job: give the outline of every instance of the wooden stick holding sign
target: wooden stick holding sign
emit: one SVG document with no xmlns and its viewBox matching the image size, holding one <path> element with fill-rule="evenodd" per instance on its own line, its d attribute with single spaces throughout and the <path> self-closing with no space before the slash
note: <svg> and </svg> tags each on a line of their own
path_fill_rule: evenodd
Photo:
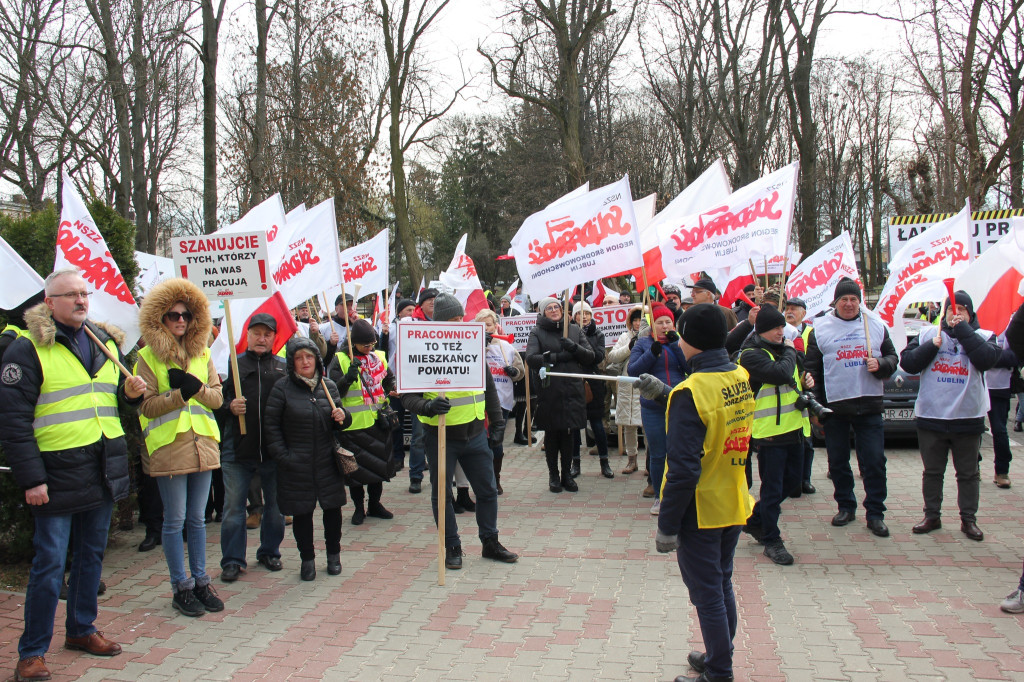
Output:
<svg viewBox="0 0 1024 682">
<path fill-rule="evenodd" d="M 229 349 L 230 353 L 230 364 L 233 380 L 235 396 L 243 396 L 240 380 L 235 339 L 232 323 L 230 303 L 226 298 L 223 302 L 225 314 L 225 321 L 227 329 Z M 240 414 L 238 417 L 240 434 L 244 436 L 247 432 L 244 415 Z"/>
<path fill-rule="evenodd" d="M 83 325 L 83 329 L 87 335 L 99 348 L 117 367 L 122 374 L 127 378 L 134 376 L 120 360 L 117 355 L 101 342 L 97 336 L 89 329 L 87 325 Z"/>
<path fill-rule="evenodd" d="M 872 343 L 869 325 L 867 317 L 862 310 L 861 315 L 863 321 L 866 343 L 866 359 L 872 359 Z"/>
<path fill-rule="evenodd" d="M 451 491 L 451 486 L 448 477 L 446 462 L 446 414 L 442 414 L 438 416 L 437 472 L 436 485 L 438 486 L 437 497 L 437 509 L 438 519 L 437 523 L 438 537 L 438 586 L 445 586 L 446 534 L 446 515 L 447 501 Z M 444 398 L 446 393 L 442 392 L 437 395 Z"/>
<path fill-rule="evenodd" d="M 571 292 L 575 292 L 575 287 L 571 290 L 567 289 L 565 293 L 565 305 L 563 319 L 563 337 L 568 339 L 569 321 L 571 312 L 570 305 L 570 300 Z"/>
<path fill-rule="evenodd" d="M 784 311 L 784 307 L 786 278 L 788 266 L 788 254 L 784 259 L 782 275 L 780 282 L 780 287 L 778 307 L 780 311 Z"/>
</svg>

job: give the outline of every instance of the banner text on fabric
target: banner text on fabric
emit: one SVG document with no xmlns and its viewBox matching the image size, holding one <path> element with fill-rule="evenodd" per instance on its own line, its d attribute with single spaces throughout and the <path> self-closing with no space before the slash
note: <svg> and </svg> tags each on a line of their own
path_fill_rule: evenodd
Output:
<svg viewBox="0 0 1024 682">
<path fill-rule="evenodd" d="M 180 276 L 193 282 L 211 299 L 230 299 L 267 297 L 272 291 L 268 283 L 268 256 L 266 231 L 179 238 L 172 240 L 172 252 L 175 270 Z"/>
<path fill-rule="evenodd" d="M 398 393 L 484 390 L 486 384 L 485 331 L 482 323 L 450 322 L 423 322 L 421 323 L 396 325 L 398 337 L 397 343 Z"/>
</svg>

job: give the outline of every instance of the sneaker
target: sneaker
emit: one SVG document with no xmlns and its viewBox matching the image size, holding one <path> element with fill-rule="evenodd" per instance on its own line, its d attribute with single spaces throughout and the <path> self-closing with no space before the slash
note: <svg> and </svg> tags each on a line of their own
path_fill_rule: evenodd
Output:
<svg viewBox="0 0 1024 682">
<path fill-rule="evenodd" d="M 660 514 L 660 506 L 661 502 L 658 498 L 654 503 L 650 509 L 650 513 L 652 516 L 656 516 Z"/>
<path fill-rule="evenodd" d="M 1009 476 L 1005 474 L 1001 475 L 997 474 L 994 477 L 994 484 L 999 488 L 1003 489 L 1007 489 L 1011 487 L 1011 482 Z"/>
<path fill-rule="evenodd" d="M 193 590 L 193 594 L 208 612 L 219 612 L 224 610 L 224 603 L 218 596 L 211 584 L 201 586 L 196 586 Z"/>
<path fill-rule="evenodd" d="M 1000 605 L 1000 608 L 1003 612 L 1017 614 L 1024 613 L 1024 590 L 1018 589 L 1005 598 Z"/>
<path fill-rule="evenodd" d="M 463 552 L 460 544 L 446 547 L 445 565 L 446 569 L 453 570 L 458 570 L 462 568 L 462 562 Z"/>
<path fill-rule="evenodd" d="M 794 558 L 786 549 L 782 541 L 777 541 L 770 544 L 766 545 L 763 554 L 777 565 L 790 565 L 794 563 Z"/>
<path fill-rule="evenodd" d="M 184 589 L 186 590 L 175 591 L 172 601 L 173 608 L 186 616 L 193 617 L 197 617 L 203 615 L 206 611 L 204 606 L 197 598 L 193 590 Z"/>
</svg>

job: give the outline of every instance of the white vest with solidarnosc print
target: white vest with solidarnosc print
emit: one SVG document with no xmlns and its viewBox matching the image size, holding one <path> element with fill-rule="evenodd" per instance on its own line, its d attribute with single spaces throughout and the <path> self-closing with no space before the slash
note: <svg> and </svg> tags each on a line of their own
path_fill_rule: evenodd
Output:
<svg viewBox="0 0 1024 682">
<path fill-rule="evenodd" d="M 915 416 L 938 420 L 951 420 L 984 417 L 990 409 L 989 397 L 984 374 L 972 365 L 961 343 L 946 333 L 942 333 L 942 343 L 935 358 L 921 374 L 919 390 L 915 405 Z M 931 344 L 939 331 L 938 327 L 931 326 L 922 330 L 919 337 L 919 345 Z M 977 334 L 986 341 L 993 335 L 990 331 L 977 330 Z"/>
<path fill-rule="evenodd" d="M 985 376 L 986 382 L 989 390 L 1009 390 L 1013 368 L 999 367 L 986 371 Z M 1005 332 L 997 337 L 997 342 L 1000 348 L 1005 350 L 1008 346 L 1006 341 Z"/>
<path fill-rule="evenodd" d="M 500 404 L 503 409 L 511 411 L 515 404 L 513 388 L 513 382 L 506 373 L 504 367 L 513 364 L 513 357 L 516 352 L 511 345 L 501 339 L 493 339 L 486 347 L 485 355 L 495 388 L 498 395 Z"/>
<path fill-rule="evenodd" d="M 824 387 L 828 403 L 863 397 L 877 397 L 883 395 L 883 381 L 867 370 L 866 363 L 867 355 L 863 316 L 859 316 L 853 320 L 843 320 L 832 313 L 816 319 L 813 326 L 816 343 L 823 356 L 824 378 Z M 868 317 L 868 323 L 871 335 L 871 351 L 873 357 L 880 357 L 886 327 L 878 320 Z"/>
</svg>

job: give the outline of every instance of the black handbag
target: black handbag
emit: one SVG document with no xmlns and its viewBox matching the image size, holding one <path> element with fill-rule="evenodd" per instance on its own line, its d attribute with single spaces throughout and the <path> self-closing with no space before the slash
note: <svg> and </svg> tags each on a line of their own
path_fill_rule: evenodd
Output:
<svg viewBox="0 0 1024 682">
<path fill-rule="evenodd" d="M 379 428 L 388 433 L 400 429 L 400 422 L 398 414 L 395 410 L 385 403 L 377 412 L 376 420 L 376 424 Z"/>
</svg>

